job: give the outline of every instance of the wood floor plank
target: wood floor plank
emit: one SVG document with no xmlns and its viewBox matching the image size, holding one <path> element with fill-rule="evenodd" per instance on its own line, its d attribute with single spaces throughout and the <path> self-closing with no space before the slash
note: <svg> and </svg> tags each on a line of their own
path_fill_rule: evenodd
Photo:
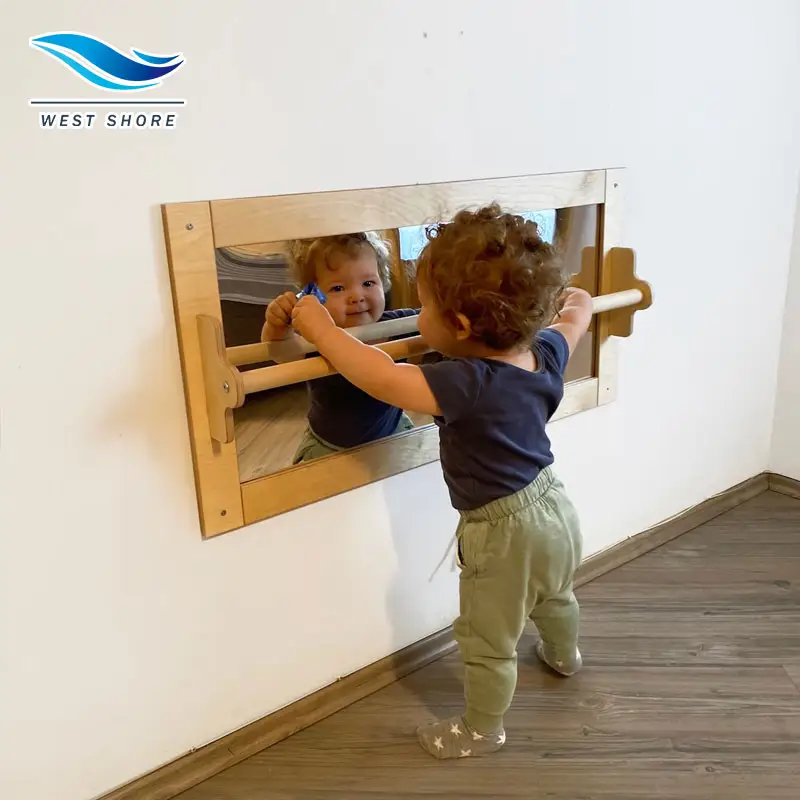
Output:
<svg viewBox="0 0 800 800">
<path fill-rule="evenodd" d="M 788 664 L 784 664 L 784 670 L 797 688 L 798 692 L 800 692 L 800 658 L 796 663 Z"/>
<path fill-rule="evenodd" d="M 462 711 L 461 665 L 455 654 L 440 660 L 186 792 L 181 800 L 262 800 L 306 798 L 333 800 L 445 798 L 546 798 L 550 800 L 796 800 L 800 795 L 800 501 L 768 492 L 596 581 L 581 587 L 583 671 L 567 681 L 548 672 L 533 656 L 535 633 L 528 632 L 520 644 L 518 689 L 506 722 L 509 739 L 503 750 L 486 758 L 440 763 L 421 752 L 412 734 L 418 724 Z"/>
</svg>

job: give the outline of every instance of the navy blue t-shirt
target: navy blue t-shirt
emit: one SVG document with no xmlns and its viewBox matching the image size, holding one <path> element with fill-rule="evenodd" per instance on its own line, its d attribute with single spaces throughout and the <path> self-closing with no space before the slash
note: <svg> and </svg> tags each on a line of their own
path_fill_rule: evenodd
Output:
<svg viewBox="0 0 800 800">
<path fill-rule="evenodd" d="M 348 381 L 339 374 L 307 382 L 310 404 L 308 422 L 313 432 L 324 441 L 341 448 L 353 447 L 391 435 L 396 431 L 403 410 L 387 404 L 372 397 Z M 383 321 L 418 315 L 420 309 L 396 309 L 384 312 L 378 320 Z"/>
<path fill-rule="evenodd" d="M 538 332 L 534 347 L 538 362 L 536 373 L 495 359 L 455 358 L 421 367 L 441 411 L 441 415 L 434 418 L 440 432 L 440 456 L 445 479 L 454 509 L 465 510 L 478 508 L 489 502 L 516 493 L 532 482 L 541 470 L 554 462 L 545 426 L 558 407 L 564 392 L 564 373 L 569 357 L 568 344 L 561 333 L 552 328 Z"/>
</svg>

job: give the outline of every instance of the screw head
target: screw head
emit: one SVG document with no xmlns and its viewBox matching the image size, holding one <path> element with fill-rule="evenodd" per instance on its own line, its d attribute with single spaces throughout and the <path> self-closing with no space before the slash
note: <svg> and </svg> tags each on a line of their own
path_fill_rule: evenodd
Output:
<svg viewBox="0 0 800 800">
<path fill-rule="evenodd" d="M 225 509 L 221 510 L 221 516 L 223 516 L 223 517 L 227 515 L 227 511 L 228 510 Z"/>
<path fill-rule="evenodd" d="M 222 387 L 224 392 L 227 393 L 229 392 L 230 388 L 228 382 L 224 382 Z"/>
<path fill-rule="evenodd" d="M 194 227 L 192 223 L 187 223 L 185 227 L 185 229 L 190 231 L 193 230 L 193 226 Z"/>
</svg>

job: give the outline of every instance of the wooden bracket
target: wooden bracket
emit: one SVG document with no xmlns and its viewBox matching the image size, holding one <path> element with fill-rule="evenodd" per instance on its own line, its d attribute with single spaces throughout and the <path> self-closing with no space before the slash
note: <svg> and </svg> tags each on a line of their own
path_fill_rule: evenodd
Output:
<svg viewBox="0 0 800 800">
<path fill-rule="evenodd" d="M 642 293 L 642 300 L 636 304 L 604 312 L 608 335 L 624 338 L 631 336 L 633 326 L 633 317 L 636 312 L 650 307 L 652 303 L 652 292 L 650 284 L 637 278 L 635 271 L 635 251 L 629 248 L 613 247 L 607 253 L 603 269 L 608 277 L 604 295 L 636 289 Z M 581 271 L 573 276 L 570 286 L 583 289 L 594 296 L 596 247 L 585 247 L 582 253 Z"/>
<path fill-rule="evenodd" d="M 241 373 L 228 362 L 221 323 L 214 317 L 207 315 L 197 315 L 197 323 L 210 435 L 213 440 L 223 444 L 234 442 L 234 428 L 233 409 L 243 406 L 245 394 Z"/>
<path fill-rule="evenodd" d="M 609 274 L 609 293 L 618 292 L 637 288 L 642 294 L 642 300 L 634 305 L 609 311 L 606 316 L 608 335 L 624 338 L 629 337 L 633 329 L 633 317 L 636 312 L 649 308 L 652 304 L 652 292 L 650 284 L 637 278 L 635 271 L 635 251 L 629 248 L 613 247 L 607 252 L 605 267 Z"/>
</svg>

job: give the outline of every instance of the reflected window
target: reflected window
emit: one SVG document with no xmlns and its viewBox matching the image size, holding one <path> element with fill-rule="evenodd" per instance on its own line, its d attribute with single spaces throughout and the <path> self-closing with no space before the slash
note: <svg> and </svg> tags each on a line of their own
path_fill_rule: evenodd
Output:
<svg viewBox="0 0 800 800">
<path fill-rule="evenodd" d="M 398 230 L 399 238 L 399 255 L 402 260 L 413 261 L 418 258 L 427 241 L 425 225 L 404 227 Z M 556 227 L 556 209 L 532 212 L 524 212 L 520 214 L 524 219 L 536 222 L 538 226 L 540 236 L 545 241 L 552 244 L 554 240 Z"/>
</svg>

